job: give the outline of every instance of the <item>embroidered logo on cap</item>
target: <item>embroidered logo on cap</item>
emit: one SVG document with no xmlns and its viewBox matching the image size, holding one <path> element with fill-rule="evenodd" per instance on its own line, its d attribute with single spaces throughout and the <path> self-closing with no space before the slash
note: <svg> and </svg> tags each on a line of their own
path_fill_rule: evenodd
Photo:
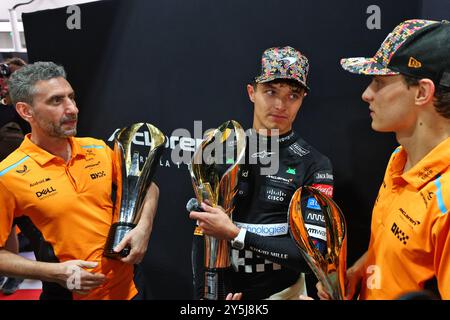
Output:
<svg viewBox="0 0 450 320">
<path fill-rule="evenodd" d="M 412 57 L 410 57 L 408 63 L 408 67 L 413 68 L 421 68 L 422 64 L 421 62 Z"/>
</svg>

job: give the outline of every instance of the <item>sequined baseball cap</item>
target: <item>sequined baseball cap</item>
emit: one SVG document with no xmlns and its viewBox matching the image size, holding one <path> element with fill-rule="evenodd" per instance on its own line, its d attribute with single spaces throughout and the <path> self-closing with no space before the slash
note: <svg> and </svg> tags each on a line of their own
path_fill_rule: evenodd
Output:
<svg viewBox="0 0 450 320">
<path fill-rule="evenodd" d="M 352 58 L 345 58 L 340 61 L 343 68 L 348 71 L 354 73 L 368 75 L 393 75 L 402 74 L 417 78 L 428 78 L 434 81 L 435 85 L 450 87 L 450 23 L 447 21 L 435 21 L 429 20 L 416 19 L 405 21 L 396 26 L 393 31 L 389 33 L 379 49 L 373 57 L 369 58 L 360 57 Z"/>
<path fill-rule="evenodd" d="M 275 80 L 276 79 L 292 79 L 297 81 L 308 90 L 310 89 L 307 85 L 307 77 L 309 69 L 309 63 L 307 57 L 302 54 L 299 50 L 289 46 L 283 47 L 274 47 L 266 49 L 262 54 L 261 63 L 261 74 L 255 78 L 255 83 L 263 83 Z"/>
</svg>

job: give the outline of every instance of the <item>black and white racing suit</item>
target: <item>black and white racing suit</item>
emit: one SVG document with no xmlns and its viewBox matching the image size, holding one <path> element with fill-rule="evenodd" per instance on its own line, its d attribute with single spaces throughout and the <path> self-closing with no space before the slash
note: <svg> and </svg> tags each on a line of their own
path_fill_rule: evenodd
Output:
<svg viewBox="0 0 450 320">
<path fill-rule="evenodd" d="M 243 299 L 264 299 L 296 283 L 301 273 L 310 271 L 297 246 L 289 234 L 288 225 L 288 211 L 291 197 L 298 188 L 306 185 L 314 187 L 332 197 L 333 187 L 332 166 L 330 160 L 312 147 L 297 134 L 293 131 L 278 137 L 279 147 L 278 153 L 271 150 L 270 137 L 261 137 L 268 147 L 262 150 L 260 146 L 255 153 L 250 152 L 251 148 L 246 147 L 246 164 L 242 165 L 239 180 L 239 188 L 236 200 L 236 206 L 232 216 L 234 223 L 241 228 L 247 228 L 244 250 L 232 249 L 231 258 L 234 271 L 231 276 L 232 292 L 243 292 Z M 318 246 L 324 249 L 326 237 L 324 220 L 315 200 L 311 197 L 303 213 L 309 234 L 315 238 Z M 203 272 L 203 237 L 197 228 L 194 237 L 193 248 L 194 298 L 202 298 L 204 277 Z M 261 168 L 265 166 L 261 158 L 270 156 L 279 158 L 279 168 L 275 174 L 261 175 Z M 247 139 L 256 133 L 249 130 Z M 256 158 L 259 163 L 251 164 L 250 160 Z"/>
</svg>

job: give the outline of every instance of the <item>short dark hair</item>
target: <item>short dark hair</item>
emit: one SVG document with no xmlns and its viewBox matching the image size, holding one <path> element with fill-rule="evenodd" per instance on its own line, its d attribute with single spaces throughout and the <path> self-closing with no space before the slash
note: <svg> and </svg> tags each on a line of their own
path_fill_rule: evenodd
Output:
<svg viewBox="0 0 450 320">
<path fill-rule="evenodd" d="M 436 111 L 442 116 L 447 119 L 450 119 L 450 88 L 442 86 L 435 85 L 434 104 Z M 404 80 L 408 88 L 412 86 L 418 86 L 420 79 L 402 74 Z"/>
<path fill-rule="evenodd" d="M 265 82 L 263 83 L 280 84 L 285 84 L 291 87 L 292 89 L 300 91 L 302 90 L 306 91 L 307 89 L 301 84 L 296 80 L 292 79 L 288 79 L 278 78 L 271 81 Z M 255 81 L 254 81 L 250 84 L 254 87 L 255 91 L 257 89 L 257 85 L 260 84 Z"/>
<path fill-rule="evenodd" d="M 11 65 L 16 65 L 14 66 L 20 67 L 25 66 L 27 63 L 22 59 L 18 57 L 13 57 L 5 60 L 4 63 L 5 63 L 10 66 Z"/>
<path fill-rule="evenodd" d="M 35 62 L 35 63 L 26 65 L 10 75 L 8 82 L 9 91 L 12 102 L 14 105 L 18 102 L 25 102 L 32 105 L 34 96 L 36 92 L 35 85 L 39 80 L 48 80 L 59 77 L 66 78 L 66 74 L 64 68 L 52 62 Z"/>
</svg>

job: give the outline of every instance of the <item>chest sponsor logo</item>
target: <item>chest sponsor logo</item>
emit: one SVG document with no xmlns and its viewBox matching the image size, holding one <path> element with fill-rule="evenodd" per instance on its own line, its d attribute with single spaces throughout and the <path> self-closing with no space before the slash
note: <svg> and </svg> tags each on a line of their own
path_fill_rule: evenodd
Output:
<svg viewBox="0 0 450 320">
<path fill-rule="evenodd" d="M 405 245 L 406 245 L 409 238 L 409 236 L 405 234 L 405 232 L 400 229 L 395 222 L 394 222 L 391 228 L 391 231 L 397 239 Z"/>
<path fill-rule="evenodd" d="M 240 227 L 238 228 L 243 228 L 250 232 L 257 234 L 261 236 L 273 236 L 286 235 L 288 232 L 288 224 L 286 223 L 264 224 L 251 224 L 239 222 L 235 222 L 236 226 Z"/>
<path fill-rule="evenodd" d="M 281 138 L 278 139 L 278 142 L 283 142 L 289 140 L 294 136 L 294 132 L 291 132 L 288 136 Z"/>
<path fill-rule="evenodd" d="M 294 181 L 293 180 L 291 177 L 290 179 L 282 177 L 270 175 L 267 175 L 266 178 L 274 182 L 280 182 L 286 184 L 290 184 Z"/>
<path fill-rule="evenodd" d="M 315 174 L 315 179 L 318 180 L 326 180 L 333 181 L 334 177 L 333 174 L 331 174 L 327 172 L 319 172 Z"/>
<path fill-rule="evenodd" d="M 297 143 L 295 143 L 290 146 L 289 145 L 289 150 L 298 155 L 301 157 L 306 155 L 310 153 L 310 151 L 302 147 Z"/>
<path fill-rule="evenodd" d="M 96 154 L 93 149 L 85 149 L 86 155 L 86 156 L 85 160 L 87 161 L 91 161 L 95 159 L 96 155 Z"/>
<path fill-rule="evenodd" d="M 101 172 L 91 173 L 90 176 L 92 180 L 93 180 L 101 178 L 106 176 L 106 173 L 103 171 L 99 171 Z"/>
<path fill-rule="evenodd" d="M 306 211 L 305 214 L 306 212 L 305 222 L 307 223 L 311 223 L 315 225 L 325 226 L 325 220 L 324 216 L 321 212 L 313 211 Z"/>
<path fill-rule="evenodd" d="M 280 203 L 284 202 L 287 198 L 287 193 L 279 189 L 269 187 L 265 189 L 265 199 L 271 202 Z"/>
<path fill-rule="evenodd" d="M 433 174 L 433 170 L 431 168 L 425 167 L 423 169 L 419 171 L 418 175 L 420 179 L 424 180 L 428 180 Z"/>
<path fill-rule="evenodd" d="M 275 152 L 269 152 L 265 150 L 262 150 L 264 151 L 254 153 L 250 156 L 253 158 L 260 158 L 262 159 L 275 154 Z"/>
<path fill-rule="evenodd" d="M 312 187 L 318 190 L 328 196 L 331 197 L 333 196 L 333 186 L 322 184 L 313 184 Z"/>
<path fill-rule="evenodd" d="M 27 174 L 30 170 L 26 165 L 23 165 L 22 167 L 16 170 L 16 172 L 23 175 Z"/>
<path fill-rule="evenodd" d="M 408 222 L 414 226 L 419 225 L 420 225 L 420 221 L 418 220 L 413 219 L 403 208 L 399 208 L 400 213 L 405 217 Z"/>
<path fill-rule="evenodd" d="M 314 198 L 309 198 L 307 202 L 307 208 L 315 210 L 321 210 L 321 208 L 318 203 L 316 199 Z"/>
<path fill-rule="evenodd" d="M 47 197 L 56 193 L 56 189 L 53 188 L 53 187 L 49 187 L 35 193 L 37 197 L 37 198 L 41 199 L 42 198 Z"/>
<path fill-rule="evenodd" d="M 296 169 L 294 168 L 288 168 L 286 171 L 286 173 L 294 175 L 296 174 Z"/>
<path fill-rule="evenodd" d="M 422 198 L 426 208 L 428 207 L 428 202 L 433 198 L 434 194 L 435 193 L 431 191 L 427 191 L 425 192 L 420 192 L 420 194 Z"/>
<path fill-rule="evenodd" d="M 326 228 L 310 224 L 306 224 L 305 222 L 305 226 L 310 237 L 316 238 L 321 240 L 325 241 L 327 240 L 326 235 Z"/>
<path fill-rule="evenodd" d="M 38 181 L 34 182 L 30 184 L 30 187 L 34 187 L 42 183 L 50 181 L 51 179 L 47 177 L 47 178 L 42 179 Z"/>
<path fill-rule="evenodd" d="M 97 163 L 93 163 L 85 166 L 86 170 L 88 168 L 93 168 L 99 165 L 100 165 L 101 162 L 99 160 Z"/>
<path fill-rule="evenodd" d="M 242 170 L 242 176 L 246 178 L 248 177 L 249 173 L 249 171 L 248 170 L 244 170 L 243 172 Z"/>
</svg>

